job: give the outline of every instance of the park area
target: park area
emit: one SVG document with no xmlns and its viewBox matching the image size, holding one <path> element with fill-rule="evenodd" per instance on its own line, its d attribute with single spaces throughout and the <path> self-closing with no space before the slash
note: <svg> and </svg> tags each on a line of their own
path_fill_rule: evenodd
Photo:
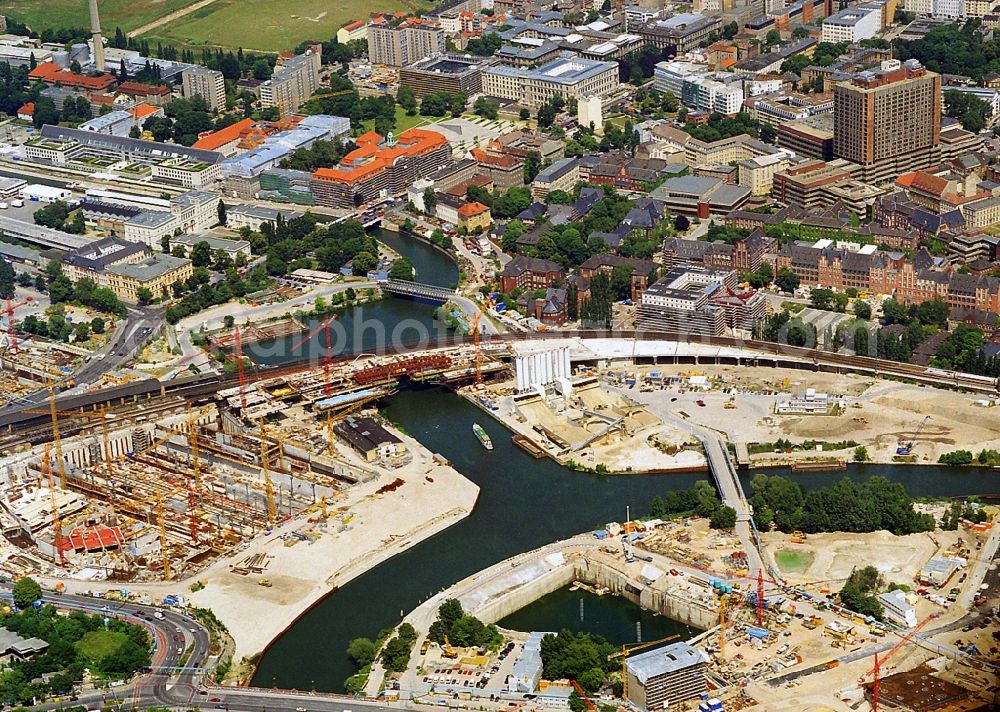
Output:
<svg viewBox="0 0 1000 712">
<path fill-rule="evenodd" d="M 25 24 L 37 32 L 47 28 L 89 27 L 88 4 L 80 0 L 0 0 L 0 12 Z M 106 33 L 113 38 L 115 26 L 127 32 L 154 21 L 190 4 L 191 0 L 146 0 L 139 2 L 128 0 L 101 0 L 99 4 L 102 25 Z"/>
<path fill-rule="evenodd" d="M 160 42 L 181 47 L 216 46 L 275 52 L 294 48 L 305 39 L 330 40 L 344 23 L 354 20 L 365 19 L 375 7 L 361 0 L 346 0 L 333 4 L 325 0 L 301 0 L 295 4 L 275 3 L 270 0 L 216 0 L 182 17 L 174 19 L 156 28 L 143 36 L 153 44 Z M 387 12 L 402 11 L 424 12 L 432 7 L 432 3 L 419 0 L 389 0 L 378 5 L 378 10 Z"/>
</svg>

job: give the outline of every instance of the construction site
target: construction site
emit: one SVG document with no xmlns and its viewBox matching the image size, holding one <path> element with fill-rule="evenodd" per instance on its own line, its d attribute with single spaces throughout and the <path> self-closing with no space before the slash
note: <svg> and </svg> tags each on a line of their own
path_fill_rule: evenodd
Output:
<svg viewBox="0 0 1000 712">
<path fill-rule="evenodd" d="M 413 458 L 413 445 L 408 446 L 368 407 L 394 392 L 400 379 L 438 383 L 460 382 L 507 368 L 503 363 L 476 358 L 470 349 L 458 349 L 421 356 L 370 358 L 334 364 L 329 354 L 320 367 L 246 373 L 239 329 L 232 336 L 239 384 L 196 399 L 168 396 L 122 406 L 60 411 L 52 388 L 47 408 L 23 411 L 34 416 L 33 423 L 0 436 L 0 445 L 7 454 L 0 465 L 4 486 L 0 523 L 7 540 L 20 549 L 3 565 L 11 574 L 57 571 L 78 579 L 138 582 L 186 578 L 283 522 L 300 519 L 325 524 L 351 487 L 407 467 Z M 234 568 L 240 573 L 266 576 L 265 558 L 251 558 Z M 320 535 L 307 525 L 289 535 L 292 542 L 316 540 Z M 381 483 L 380 495 L 390 495 L 401 482 Z"/>
</svg>

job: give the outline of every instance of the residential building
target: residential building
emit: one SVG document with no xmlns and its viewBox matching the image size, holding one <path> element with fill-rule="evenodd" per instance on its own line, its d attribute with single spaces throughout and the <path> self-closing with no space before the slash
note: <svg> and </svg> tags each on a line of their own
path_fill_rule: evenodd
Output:
<svg viewBox="0 0 1000 712">
<path fill-rule="evenodd" d="M 531 185 L 532 196 L 537 200 L 544 202 L 549 193 L 555 190 L 571 192 L 580 176 L 579 166 L 580 162 L 578 158 L 562 158 L 543 169 L 536 175 Z"/>
<path fill-rule="evenodd" d="M 833 150 L 834 136 L 833 131 L 801 121 L 791 121 L 777 126 L 776 146 L 786 149 L 804 157 L 815 158 L 824 161 L 831 161 L 834 156 Z"/>
<path fill-rule="evenodd" d="M 319 87 L 319 73 L 321 65 L 321 50 L 315 46 L 306 49 L 303 53 L 281 63 L 275 69 L 271 77 L 260 86 L 260 100 L 262 106 L 277 108 L 281 117 L 296 113 L 299 108 Z"/>
<path fill-rule="evenodd" d="M 561 281 L 563 277 L 563 271 L 559 264 L 549 260 L 518 255 L 508 262 L 500 276 L 500 290 L 504 293 L 509 293 L 518 288 L 523 291 L 547 288 L 555 282 Z"/>
<path fill-rule="evenodd" d="M 467 55 L 449 54 L 443 56 L 435 55 L 423 58 L 400 69 L 399 74 L 400 87 L 411 88 L 418 99 L 428 94 L 437 92 L 460 93 L 470 96 L 481 94 L 483 90 L 482 71 L 483 66 L 495 60 Z"/>
<path fill-rule="evenodd" d="M 347 44 L 348 42 L 367 39 L 367 24 L 363 21 L 352 21 L 339 28 L 336 34 L 337 40 L 339 44 Z"/>
<path fill-rule="evenodd" d="M 399 67 L 406 66 L 430 56 L 445 53 L 445 33 L 438 25 L 430 21 L 417 18 L 410 18 L 397 25 L 390 24 L 385 22 L 369 24 L 367 35 L 369 58 L 371 63 Z"/>
<path fill-rule="evenodd" d="M 586 95 L 607 96 L 619 87 L 618 63 L 563 56 L 536 69 L 493 65 L 483 69 L 483 92 L 488 95 L 509 99 L 529 107 L 536 108 L 557 94 L 565 99 L 578 99 Z"/>
<path fill-rule="evenodd" d="M 740 288 L 738 274 L 733 270 L 715 270 L 693 266 L 678 266 L 672 268 L 660 279 L 645 290 L 638 308 L 636 324 L 638 330 L 686 334 L 721 335 L 729 329 L 750 330 L 754 322 L 764 316 L 766 300 L 762 293 Z M 653 704 L 659 704 L 660 700 L 654 698 Z"/>
<path fill-rule="evenodd" d="M 113 265 L 106 268 L 107 284 L 122 301 L 133 304 L 139 302 L 139 290 L 145 288 L 154 298 L 170 296 L 171 286 L 174 282 L 187 280 L 193 273 L 192 264 L 190 260 L 154 252 L 138 262 Z"/>
<path fill-rule="evenodd" d="M 626 661 L 627 684 L 629 701 L 642 709 L 659 709 L 678 704 L 698 696 L 707 691 L 706 672 L 708 657 L 705 652 L 684 642 L 679 642 L 630 657 Z"/>
<path fill-rule="evenodd" d="M 451 148 L 443 135 L 427 129 L 412 128 L 395 137 L 384 138 L 373 131 L 354 139 L 359 147 L 345 156 L 337 166 L 319 169 L 313 173 L 311 186 L 318 204 L 333 207 L 355 207 L 371 200 L 401 193 L 418 177 L 425 177 L 451 160 Z"/>
<path fill-rule="evenodd" d="M 578 273 L 581 278 L 589 283 L 597 273 L 603 274 L 610 277 L 616 267 L 630 268 L 631 270 L 629 298 L 635 302 L 639 301 L 651 282 L 655 280 L 659 266 L 654 262 L 637 258 L 625 257 L 609 253 L 605 253 L 591 256 L 580 265 Z"/>
<path fill-rule="evenodd" d="M 49 648 L 49 643 L 37 637 L 24 638 L 18 634 L 5 628 L 0 628 L 0 662 L 6 666 L 13 662 L 23 662 L 38 654 L 43 653 Z"/>
<path fill-rule="evenodd" d="M 465 203 L 457 209 L 457 220 L 456 224 L 459 230 L 464 230 L 470 234 L 477 233 L 482 233 L 487 232 L 492 222 L 490 207 L 475 201 Z"/>
<path fill-rule="evenodd" d="M 1000 196 L 984 198 L 965 204 L 961 209 L 965 219 L 967 227 L 972 228 L 980 228 L 1000 224 Z"/>
<path fill-rule="evenodd" d="M 217 222 L 218 205 L 220 198 L 219 194 L 199 191 L 191 191 L 171 199 L 167 210 L 154 209 L 144 210 L 124 219 L 122 229 L 124 239 L 133 242 L 144 243 L 154 250 L 160 249 L 163 236 L 170 236 L 179 230 L 182 233 L 195 232 L 207 229 Z"/>
<path fill-rule="evenodd" d="M 207 103 L 210 109 L 214 111 L 225 108 L 225 80 L 222 72 L 197 65 L 191 65 L 182 72 L 182 92 L 185 97 L 201 96 Z"/>
<path fill-rule="evenodd" d="M 911 170 L 924 168 L 935 163 L 939 156 L 941 116 L 941 81 L 939 75 L 929 72 L 914 59 L 901 64 L 895 60 L 884 61 L 879 72 L 861 71 L 852 81 L 838 84 L 834 87 L 834 155 L 861 166 L 861 177 L 868 182 L 881 182 Z"/>
</svg>

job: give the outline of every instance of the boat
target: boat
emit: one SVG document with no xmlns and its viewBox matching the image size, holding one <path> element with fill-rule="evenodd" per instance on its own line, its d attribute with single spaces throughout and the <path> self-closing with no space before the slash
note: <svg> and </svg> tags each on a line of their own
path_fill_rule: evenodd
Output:
<svg viewBox="0 0 1000 712">
<path fill-rule="evenodd" d="M 493 450 L 493 445 L 492 440 L 486 432 L 478 423 L 473 423 L 473 432 L 482 445 L 488 450 Z"/>
</svg>

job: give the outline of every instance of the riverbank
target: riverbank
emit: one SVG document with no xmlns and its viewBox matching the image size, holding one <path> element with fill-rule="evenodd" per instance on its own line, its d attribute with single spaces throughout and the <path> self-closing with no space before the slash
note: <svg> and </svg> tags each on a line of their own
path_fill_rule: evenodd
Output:
<svg viewBox="0 0 1000 712">
<path fill-rule="evenodd" d="M 450 466 L 438 460 L 409 436 L 396 432 L 414 456 L 408 466 L 382 471 L 377 479 L 352 487 L 345 498 L 329 505 L 330 517 L 325 523 L 316 511 L 309 522 L 300 519 L 250 543 L 237 557 L 240 562 L 258 553 L 268 556 L 268 564 L 260 574 L 242 575 L 232 570 L 234 559 L 198 577 L 208 584 L 190 597 L 193 604 L 211 608 L 228 627 L 235 641 L 235 660 L 261 653 L 320 600 L 348 582 L 390 558 L 431 537 L 468 516 L 474 509 L 480 489 Z M 319 537 L 313 543 L 281 537 L 308 524 Z M 383 491 L 386 485 L 396 486 L 390 491 Z M 259 585 L 262 579 L 270 585 Z"/>
</svg>

